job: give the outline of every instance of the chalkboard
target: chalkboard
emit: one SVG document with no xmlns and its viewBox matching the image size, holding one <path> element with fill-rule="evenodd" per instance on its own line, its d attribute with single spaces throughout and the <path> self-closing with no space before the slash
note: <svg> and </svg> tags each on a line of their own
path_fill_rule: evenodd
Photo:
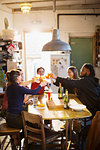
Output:
<svg viewBox="0 0 100 150">
<path fill-rule="evenodd" d="M 93 38 L 83 38 L 71 37 L 70 40 L 70 44 L 72 49 L 71 56 L 71 65 L 73 65 L 77 67 L 79 73 L 80 73 L 80 69 L 83 64 L 85 63 L 89 63 L 93 64 Z"/>
</svg>

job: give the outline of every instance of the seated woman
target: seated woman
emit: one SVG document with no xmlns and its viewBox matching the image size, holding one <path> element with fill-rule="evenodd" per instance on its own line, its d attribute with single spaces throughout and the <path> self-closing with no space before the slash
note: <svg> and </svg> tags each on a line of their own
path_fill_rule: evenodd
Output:
<svg viewBox="0 0 100 150">
<path fill-rule="evenodd" d="M 6 119 L 6 123 L 7 121 L 8 126 L 20 129 L 24 128 L 23 127 L 22 118 L 21 113 L 23 109 L 24 97 L 25 94 L 35 95 L 41 90 L 42 86 L 44 86 L 48 83 L 44 82 L 40 82 L 42 83 L 38 86 L 38 88 L 34 90 L 28 89 L 23 86 L 20 86 L 19 84 L 21 81 L 21 76 L 20 71 L 16 70 L 12 70 L 10 73 L 10 82 L 11 84 L 7 87 L 7 91 L 8 107 L 8 113 Z"/>
<path fill-rule="evenodd" d="M 77 68 L 75 66 L 71 66 L 67 68 L 68 77 L 65 77 L 70 80 L 79 79 Z M 77 89 L 76 88 L 72 89 L 71 86 L 68 90 L 69 93 L 72 93 L 77 95 Z M 64 90 L 65 92 L 65 87 Z"/>
<path fill-rule="evenodd" d="M 36 89 L 40 84 L 43 80 L 42 76 L 44 76 L 45 70 L 43 67 L 39 67 L 37 70 L 37 75 L 39 75 L 39 82 L 35 82 L 31 84 L 31 89 Z M 38 93 L 39 94 L 44 94 L 44 87 L 45 87 L 44 85 Z"/>
<path fill-rule="evenodd" d="M 7 98 L 6 89 L 5 92 L 3 99 L 2 106 L 2 117 L 4 117 L 5 119 L 6 115 L 8 108 L 8 102 Z M 24 83 L 24 78 L 22 69 L 18 69 L 16 70 L 20 71 L 21 77 L 21 82 L 19 84 L 20 86 L 24 86 L 27 87 L 27 85 L 34 82 L 34 77 L 32 80 L 26 81 Z M 6 86 L 7 88 L 10 84 L 10 71 L 7 71 L 6 74 L 7 83 Z M 27 97 L 28 97 L 28 96 L 27 95 Z"/>
<path fill-rule="evenodd" d="M 66 79 L 71 80 L 79 79 L 77 68 L 75 66 L 71 66 L 67 68 L 67 72 L 68 76 L 67 75 Z M 77 97 L 78 90 L 79 89 L 75 88 L 74 89 L 70 86 L 68 89 L 68 93 L 71 94 L 75 94 Z M 73 130 L 75 131 L 79 129 L 77 129 L 79 125 L 78 123 L 78 120 L 74 120 L 73 123 Z M 64 125 L 60 128 L 64 128 L 65 127 L 65 123 Z M 66 89 L 64 86 L 64 91 L 65 93 L 65 89 Z M 70 126 L 69 127 L 70 129 Z"/>
<path fill-rule="evenodd" d="M 79 79 L 77 68 L 75 66 L 71 66 L 67 68 L 67 72 L 68 76 L 64 79 L 68 80 L 72 80 Z M 72 86 L 70 86 L 67 88 L 68 92 L 69 93 L 76 94 L 77 93 L 77 89 L 75 87 L 74 90 Z M 53 82 L 54 85 L 59 86 L 59 83 L 55 82 Z M 63 85 L 64 89 L 64 94 L 65 92 L 66 87 L 64 87 Z"/>
</svg>

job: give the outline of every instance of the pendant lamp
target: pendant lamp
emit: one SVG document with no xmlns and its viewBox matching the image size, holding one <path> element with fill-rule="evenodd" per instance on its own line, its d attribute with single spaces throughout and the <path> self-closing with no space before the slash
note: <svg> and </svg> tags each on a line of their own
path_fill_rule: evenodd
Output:
<svg viewBox="0 0 100 150">
<path fill-rule="evenodd" d="M 43 46 L 42 51 L 63 51 L 61 52 L 65 51 L 63 52 L 67 51 L 71 51 L 71 49 L 70 45 L 65 42 L 61 41 L 59 35 L 59 30 L 57 29 L 53 29 L 53 31 L 52 40 Z"/>
</svg>

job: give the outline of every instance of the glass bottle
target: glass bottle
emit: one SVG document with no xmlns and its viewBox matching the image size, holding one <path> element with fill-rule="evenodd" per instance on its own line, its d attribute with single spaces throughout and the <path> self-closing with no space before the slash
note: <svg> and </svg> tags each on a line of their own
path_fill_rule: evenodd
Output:
<svg viewBox="0 0 100 150">
<path fill-rule="evenodd" d="M 64 109 L 68 109 L 69 108 L 68 105 L 69 101 L 68 94 L 68 90 L 66 88 L 65 92 L 64 101 Z"/>
<path fill-rule="evenodd" d="M 61 86 L 61 83 L 59 82 L 58 94 L 58 98 L 61 99 L 63 98 L 63 90 Z"/>
</svg>

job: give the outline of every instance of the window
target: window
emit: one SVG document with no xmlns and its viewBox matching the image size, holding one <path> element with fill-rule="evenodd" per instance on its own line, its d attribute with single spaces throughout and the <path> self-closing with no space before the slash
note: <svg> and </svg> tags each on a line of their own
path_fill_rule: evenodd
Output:
<svg viewBox="0 0 100 150">
<path fill-rule="evenodd" d="M 26 57 L 25 55 L 26 59 L 26 80 L 28 80 L 32 79 L 32 77 L 36 75 L 36 71 L 38 67 L 42 66 L 43 67 L 47 70 L 45 67 L 46 67 L 49 68 L 48 67 L 47 65 L 45 66 L 45 63 L 48 62 L 48 55 L 47 58 L 46 56 L 44 61 L 44 57 L 42 50 L 43 45 L 50 41 L 51 41 L 52 37 L 52 36 L 51 32 L 46 33 L 34 32 L 32 33 L 25 33 L 25 37 L 26 53 Z"/>
</svg>

